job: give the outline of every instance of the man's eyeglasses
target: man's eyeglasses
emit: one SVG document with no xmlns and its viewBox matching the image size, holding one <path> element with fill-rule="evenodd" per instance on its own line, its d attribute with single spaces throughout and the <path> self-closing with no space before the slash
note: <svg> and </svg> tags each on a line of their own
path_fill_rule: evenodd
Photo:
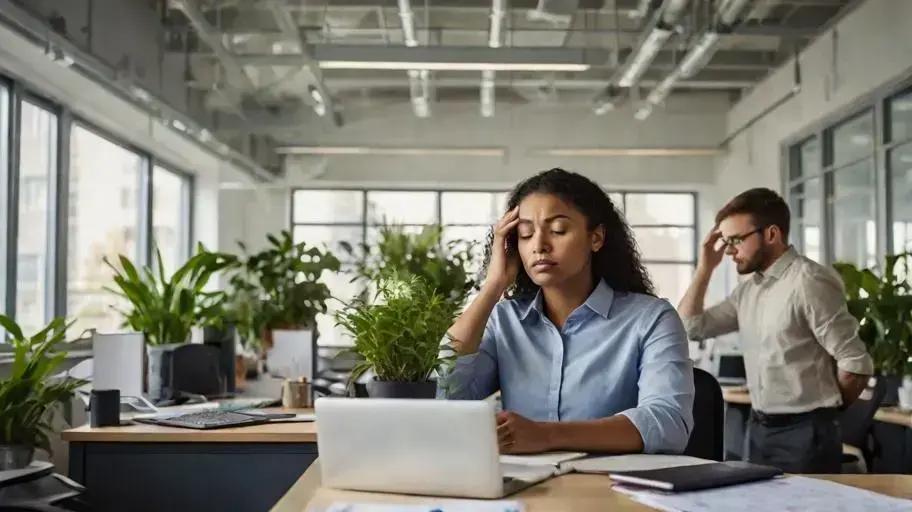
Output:
<svg viewBox="0 0 912 512">
<path fill-rule="evenodd" d="M 721 240 L 724 245 L 729 247 L 736 248 L 742 243 L 749 237 L 757 233 L 762 232 L 765 227 L 761 227 L 747 233 L 731 236 L 733 237 L 722 237 Z"/>
</svg>

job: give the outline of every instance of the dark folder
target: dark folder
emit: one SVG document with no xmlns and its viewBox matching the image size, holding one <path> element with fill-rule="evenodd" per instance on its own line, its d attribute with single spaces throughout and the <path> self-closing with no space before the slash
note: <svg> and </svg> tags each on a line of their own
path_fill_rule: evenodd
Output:
<svg viewBox="0 0 912 512">
<path fill-rule="evenodd" d="M 779 469 L 774 467 L 759 465 L 737 461 L 726 462 L 666 468 L 651 470 L 610 473 L 610 478 L 618 482 L 676 492 L 697 490 L 731 485 L 773 478 L 784 473 Z"/>
</svg>

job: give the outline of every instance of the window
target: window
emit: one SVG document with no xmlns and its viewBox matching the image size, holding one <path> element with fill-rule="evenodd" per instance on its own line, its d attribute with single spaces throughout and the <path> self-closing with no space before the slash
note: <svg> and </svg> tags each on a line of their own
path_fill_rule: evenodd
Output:
<svg viewBox="0 0 912 512">
<path fill-rule="evenodd" d="M 0 313 L 9 314 L 9 308 L 7 302 L 7 258 L 8 230 L 7 203 L 9 196 L 9 167 L 8 160 L 9 150 L 8 146 L 9 136 L 9 89 L 0 81 L 0 234 L 0 272 Z M 0 328 L 0 344 L 5 340 L 4 331 Z"/>
<path fill-rule="evenodd" d="M 890 193 L 892 232 L 892 252 L 912 251 L 912 91 L 907 91 L 887 100 L 887 134 L 889 146 L 886 159 L 891 184 Z"/>
<path fill-rule="evenodd" d="M 875 266 L 878 261 L 878 228 L 877 173 L 875 165 L 876 137 L 874 109 L 868 109 L 821 130 L 790 148 L 787 195 L 792 217 L 791 241 L 805 256 L 822 263 L 847 262 L 862 266 Z"/>
<path fill-rule="evenodd" d="M 87 328 L 95 328 L 102 332 L 120 331 L 121 316 L 112 308 L 121 305 L 116 296 L 103 289 L 112 283 L 111 272 L 101 261 L 105 257 L 115 260 L 121 253 L 135 262 L 144 261 L 139 250 L 139 236 L 142 231 L 140 210 L 143 170 L 146 164 L 142 156 L 112 142 L 77 124 L 71 131 L 69 191 L 71 201 L 69 222 L 67 264 L 67 315 L 76 319 L 75 333 Z"/>
<path fill-rule="evenodd" d="M 294 239 L 314 245 L 325 245 L 343 261 L 343 272 L 353 270 L 353 259 L 340 249 L 339 242 L 347 242 L 356 247 L 362 240 L 371 245 L 378 239 L 379 225 L 384 222 L 401 224 L 407 232 L 419 233 L 425 225 L 438 224 L 442 226 L 442 243 L 463 239 L 475 242 L 476 266 L 472 271 L 480 270 L 487 236 L 491 227 L 502 215 L 506 209 L 507 191 L 330 190 L 295 190 L 292 195 L 292 227 Z M 649 271 L 659 295 L 676 302 L 683 294 L 692 277 L 696 254 L 695 211 L 695 195 L 691 193 L 638 193 L 610 192 L 609 196 L 620 212 L 628 210 L 628 217 L 641 248 L 644 263 Z M 317 322 L 321 345 L 345 345 L 351 342 L 334 325 L 332 314 L 341 304 L 337 301 L 329 301 L 330 315 L 318 315 Z M 350 282 L 350 276 L 324 276 L 335 298 L 348 301 L 360 290 Z"/>
<path fill-rule="evenodd" d="M 152 214 L 153 230 L 152 237 L 154 245 L 161 254 L 163 266 L 169 275 L 175 271 L 189 257 L 190 229 L 190 183 L 188 178 L 157 165 L 153 168 L 153 193 Z M 129 189 L 123 189 L 124 193 L 129 194 Z"/>
<path fill-rule="evenodd" d="M 638 245 L 644 263 L 655 286 L 657 295 L 664 298 L 675 304 L 682 298 L 691 280 L 696 262 L 695 197 L 692 193 L 625 193 L 623 198 L 624 210 Z"/>
<path fill-rule="evenodd" d="M 57 162 L 57 115 L 31 102 L 23 100 L 21 106 L 18 186 L 19 186 L 16 287 L 15 317 L 25 333 L 36 332 L 44 325 L 51 313 L 48 301 L 50 240 L 52 236 L 49 229 L 51 217 L 51 181 L 56 174 Z"/>
</svg>

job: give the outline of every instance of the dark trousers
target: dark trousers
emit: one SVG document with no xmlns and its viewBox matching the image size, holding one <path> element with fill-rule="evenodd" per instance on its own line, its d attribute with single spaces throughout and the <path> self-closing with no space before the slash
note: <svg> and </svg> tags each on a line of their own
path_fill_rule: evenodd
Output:
<svg viewBox="0 0 912 512">
<path fill-rule="evenodd" d="M 819 474 L 841 473 L 842 444 L 836 409 L 818 409 L 807 413 L 775 415 L 767 415 L 754 411 L 751 415 L 748 427 L 749 445 L 749 462 L 777 467 L 788 473 L 804 473 Z"/>
</svg>

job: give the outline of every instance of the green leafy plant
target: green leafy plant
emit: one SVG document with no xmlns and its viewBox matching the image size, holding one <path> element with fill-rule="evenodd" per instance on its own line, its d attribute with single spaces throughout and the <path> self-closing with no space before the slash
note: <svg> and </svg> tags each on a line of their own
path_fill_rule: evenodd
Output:
<svg viewBox="0 0 912 512">
<path fill-rule="evenodd" d="M 0 323 L 13 347 L 13 359 L 10 375 L 0 382 L 0 444 L 36 447 L 50 452 L 49 436 L 52 430 L 51 423 L 54 408 L 67 402 L 78 387 L 84 385 L 86 381 L 70 378 L 55 379 L 53 375 L 67 355 L 60 349 L 65 340 L 68 324 L 61 318 L 54 319 L 43 330 L 28 338 L 24 336 L 20 327 L 9 317 L 0 314 Z"/>
<path fill-rule="evenodd" d="M 124 256 L 119 256 L 119 268 L 104 257 L 105 264 L 113 270 L 116 289 L 107 286 L 105 289 L 126 299 L 132 307 L 126 311 L 118 310 L 124 317 L 124 326 L 145 334 L 149 345 L 160 345 L 172 343 L 183 343 L 189 340 L 191 328 L 195 326 L 219 326 L 223 320 L 225 293 L 220 291 L 205 291 L 204 289 L 214 274 L 238 265 L 236 257 L 230 255 L 208 251 L 200 244 L 195 254 L 169 277 L 165 273 L 159 252 L 157 270 L 146 267 L 139 269 Z"/>
<path fill-rule="evenodd" d="M 419 277 L 412 275 L 400 276 L 394 274 L 380 279 L 377 284 L 377 294 L 373 302 L 358 297 L 336 314 L 337 324 L 349 332 L 354 339 L 353 352 L 364 358 L 353 370 L 351 377 L 352 383 L 369 369 L 373 369 L 378 380 L 392 382 L 426 382 L 435 370 L 441 371 L 449 368 L 455 360 L 455 353 L 447 343 L 441 352 L 441 340 L 448 338 L 447 331 L 456 317 L 457 309 L 453 302 L 445 299 Z"/>
<path fill-rule="evenodd" d="M 449 241 L 445 246 L 442 242 L 442 228 L 438 225 L 425 226 L 419 234 L 406 233 L 402 225 L 384 225 L 379 230 L 380 239 L 372 248 L 362 243 L 357 273 L 361 279 L 371 282 L 397 275 L 413 275 L 419 277 L 447 300 L 461 306 L 475 284 L 469 270 L 475 258 L 472 249 L 475 243 L 462 240 Z M 344 250 L 353 255 L 356 250 L 349 244 L 342 243 Z"/>
<path fill-rule="evenodd" d="M 269 244 L 266 249 L 249 255 L 230 280 L 231 295 L 230 316 L 235 323 L 243 339 L 254 343 L 261 341 L 267 330 L 284 329 L 313 328 L 316 315 L 327 311 L 326 301 L 332 296 L 329 288 L 320 280 L 324 272 L 339 272 L 341 263 L 331 252 L 308 246 L 305 242 L 295 243 L 289 231 L 282 231 L 278 237 L 271 235 L 266 236 Z M 242 250 L 247 253 L 246 245 L 238 243 Z"/>
<path fill-rule="evenodd" d="M 859 336 L 865 342 L 877 369 L 884 375 L 912 375 L 912 300 L 912 285 L 910 285 L 912 254 L 903 253 L 886 257 L 881 274 L 877 274 L 874 269 L 861 269 L 849 263 L 834 263 L 834 267 L 840 274 L 844 283 L 849 311 L 859 322 Z"/>
</svg>

